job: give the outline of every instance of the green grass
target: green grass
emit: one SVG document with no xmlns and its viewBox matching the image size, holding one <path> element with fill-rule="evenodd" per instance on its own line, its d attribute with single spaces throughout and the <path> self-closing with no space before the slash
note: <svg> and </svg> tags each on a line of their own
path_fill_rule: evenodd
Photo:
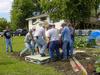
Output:
<svg viewBox="0 0 100 75">
<path fill-rule="evenodd" d="M 5 42 L 4 38 L 0 37 L 0 75 L 63 75 L 63 74 L 56 71 L 53 67 L 49 67 L 44 65 L 40 65 L 28 63 L 24 61 L 22 61 L 18 59 L 11 56 L 11 54 L 6 54 L 5 46 Z M 16 51 L 21 51 L 24 47 L 24 39 L 23 41 L 24 37 L 13 37 L 12 42 L 13 46 L 13 50 Z"/>
<path fill-rule="evenodd" d="M 22 37 L 13 37 L 12 40 L 13 50 L 16 51 L 21 51 L 24 47 L 24 37 L 20 36 Z M 5 45 L 6 47 L 5 43 L 5 39 L 2 37 L 0 37 L 0 47 L 2 51 L 5 51 L 6 48 Z"/>
</svg>

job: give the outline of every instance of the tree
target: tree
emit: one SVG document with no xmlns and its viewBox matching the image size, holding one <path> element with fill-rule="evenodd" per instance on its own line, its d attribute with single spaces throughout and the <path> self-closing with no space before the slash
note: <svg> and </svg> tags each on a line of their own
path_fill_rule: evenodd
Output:
<svg viewBox="0 0 100 75">
<path fill-rule="evenodd" d="M 95 7 L 94 5 L 95 9 L 95 15 L 97 15 L 97 11 L 100 5 L 100 0 L 95 0 Z"/>
<path fill-rule="evenodd" d="M 40 5 L 39 0 L 33 0 L 34 8 L 34 12 L 39 12 L 41 14 L 42 13 L 42 9 Z"/>
<path fill-rule="evenodd" d="M 2 31 L 7 27 L 5 26 L 10 26 L 10 22 L 6 22 L 8 21 L 4 18 L 0 18 L 0 31 Z"/>
<path fill-rule="evenodd" d="M 56 19 L 68 19 L 72 22 L 74 22 L 74 25 L 76 21 L 80 22 L 89 21 L 89 19 L 91 15 L 91 11 L 95 6 L 95 4 L 96 0 L 40 0 L 41 7 L 42 7 L 45 12 L 49 14 L 51 18 Z"/>
<path fill-rule="evenodd" d="M 14 0 L 12 5 L 11 16 L 11 22 L 14 29 L 19 28 L 26 28 L 27 26 L 27 21 L 25 19 L 32 16 L 32 14 L 34 10 L 34 5 L 32 0 Z"/>
</svg>

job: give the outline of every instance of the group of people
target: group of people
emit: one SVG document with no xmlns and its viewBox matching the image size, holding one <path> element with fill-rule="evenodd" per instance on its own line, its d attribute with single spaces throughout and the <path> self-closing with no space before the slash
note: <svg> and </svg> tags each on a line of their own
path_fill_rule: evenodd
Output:
<svg viewBox="0 0 100 75">
<path fill-rule="evenodd" d="M 35 28 L 30 29 L 28 33 L 26 34 L 25 39 L 25 48 L 20 52 L 20 56 L 24 55 L 22 54 L 29 52 L 27 51 L 31 51 L 31 54 L 34 55 L 37 53 L 39 53 L 41 56 L 42 57 L 46 56 L 46 52 L 48 52 L 52 61 L 60 60 L 61 59 L 65 61 L 65 60 L 69 59 L 69 57 L 73 55 L 73 51 L 74 39 L 74 30 L 70 22 L 65 22 L 67 23 L 64 23 L 60 26 L 62 27 L 60 31 L 57 29 L 56 29 L 54 24 L 49 24 L 48 28 L 47 29 L 43 23 L 40 24 L 40 28 L 37 29 Z M 10 45 L 10 52 L 13 52 L 12 47 L 11 38 L 11 34 L 8 27 L 7 26 L 5 33 L 4 31 L 4 35 L 6 39 L 6 52 L 8 52 L 8 48 Z"/>
<path fill-rule="evenodd" d="M 73 27 L 72 27 L 70 22 L 66 22 L 68 23 L 64 23 L 61 25 L 62 27 L 60 31 L 57 30 L 59 29 L 56 29 L 54 24 L 49 24 L 49 27 L 48 28 L 44 28 L 46 27 L 42 24 L 40 24 L 40 28 L 37 29 L 33 28 L 30 30 L 29 31 L 26 35 L 25 38 L 25 49 L 20 52 L 20 56 L 21 56 L 26 52 L 30 50 L 32 55 L 34 55 L 37 51 L 41 56 L 42 57 L 46 56 L 46 50 L 50 51 L 49 52 L 49 54 L 52 62 L 53 61 L 59 60 L 61 59 L 65 61 L 66 60 L 71 56 L 73 55 L 73 51 L 74 37 L 74 31 Z"/>
<path fill-rule="evenodd" d="M 44 29 L 44 26 L 42 26 L 42 24 L 40 24 L 41 27 L 39 29 L 36 30 L 35 28 L 30 29 L 29 32 L 26 34 L 26 36 L 25 36 L 25 49 L 20 52 L 20 56 L 22 56 L 26 52 L 30 50 L 32 53 L 33 56 L 36 51 L 36 49 L 37 49 L 37 51 L 39 52 L 42 57 L 45 56 L 45 51 L 47 47 L 47 44 L 45 40 L 45 29 Z M 37 49 L 38 48 L 38 49 Z"/>
</svg>

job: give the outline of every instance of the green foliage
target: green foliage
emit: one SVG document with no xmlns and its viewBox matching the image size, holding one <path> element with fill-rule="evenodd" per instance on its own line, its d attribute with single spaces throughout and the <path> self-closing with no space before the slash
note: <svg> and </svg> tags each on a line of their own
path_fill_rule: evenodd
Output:
<svg viewBox="0 0 100 75">
<path fill-rule="evenodd" d="M 86 48 L 87 46 L 87 37 L 86 36 L 82 37 L 84 36 L 76 36 L 75 38 L 74 47 L 77 48 Z"/>
<path fill-rule="evenodd" d="M 32 0 L 14 0 L 13 4 L 12 5 L 11 16 L 11 20 L 13 27 L 13 28 L 17 29 L 15 28 L 26 28 L 27 26 L 27 21 L 25 19 L 32 16 L 32 14 L 34 10 L 34 5 Z"/>
<path fill-rule="evenodd" d="M 10 22 L 6 22 L 8 21 L 4 18 L 0 18 L 0 31 L 4 30 L 6 27 L 6 26 L 10 26 Z"/>
<path fill-rule="evenodd" d="M 34 11 L 37 12 L 38 12 L 42 13 L 42 9 L 40 5 L 39 0 L 33 0 L 34 7 Z"/>
<path fill-rule="evenodd" d="M 100 73 L 100 56 L 97 56 L 96 58 L 95 69 L 96 67 L 96 72 L 99 73 Z"/>
<path fill-rule="evenodd" d="M 60 17 L 60 19 L 64 18 L 65 15 L 62 15 L 65 13 L 63 12 L 66 7 L 63 6 L 67 5 L 66 4 L 66 1 L 65 3 L 66 0 L 50 0 L 52 1 L 48 0 L 40 0 L 41 7 L 43 8 L 43 12 L 47 12 L 51 17 L 52 19 L 56 19 L 54 18 L 59 19 Z M 63 8 L 61 7 L 65 7 Z"/>
<path fill-rule="evenodd" d="M 92 47 L 96 46 L 96 40 L 95 39 L 93 40 L 89 43 L 88 42 L 87 47 Z"/>
<path fill-rule="evenodd" d="M 50 18 L 57 19 L 68 19 L 72 21 L 72 22 L 79 21 L 79 22 L 82 21 L 88 21 L 88 20 L 91 15 L 91 10 L 95 8 L 96 5 L 95 4 L 96 0 L 40 0 L 41 7 L 43 8 L 44 12 L 46 12 L 52 17 Z"/>
<path fill-rule="evenodd" d="M 95 11 L 97 16 L 97 11 L 99 7 L 100 3 L 100 0 L 95 0 Z"/>
<path fill-rule="evenodd" d="M 77 48 L 87 48 L 85 47 L 94 48 L 92 47 L 96 46 L 96 40 L 91 40 L 93 41 L 89 43 L 87 40 L 88 40 L 88 36 L 76 36 L 75 38 L 74 47 Z"/>
</svg>

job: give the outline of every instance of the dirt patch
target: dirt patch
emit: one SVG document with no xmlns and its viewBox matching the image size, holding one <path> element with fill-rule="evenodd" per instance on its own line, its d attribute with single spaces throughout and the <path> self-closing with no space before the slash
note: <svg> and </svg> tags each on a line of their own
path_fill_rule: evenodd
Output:
<svg viewBox="0 0 100 75">
<path fill-rule="evenodd" d="M 76 55 L 75 53 L 75 58 L 82 64 L 87 71 L 88 73 L 88 75 L 94 75 L 94 68 L 95 58 L 90 55 L 86 53 L 77 53 Z M 71 66 L 69 61 L 67 62 L 58 61 L 56 62 L 51 62 L 48 64 L 47 65 L 54 67 L 59 71 L 64 73 L 64 75 L 82 75 L 82 72 L 77 72 L 77 73 L 73 71 L 72 67 Z"/>
<path fill-rule="evenodd" d="M 88 73 L 88 75 L 94 75 L 95 68 L 94 67 L 95 61 L 96 61 L 94 56 L 89 55 L 91 54 L 85 53 L 77 53 L 75 56 L 77 60 L 78 58 L 78 60 L 84 67 Z"/>
<path fill-rule="evenodd" d="M 63 72 L 64 74 L 65 75 L 77 75 L 72 69 L 72 68 L 69 61 L 67 62 L 58 61 L 56 62 L 51 62 L 45 65 L 50 66 L 51 66 L 57 69 L 58 72 Z"/>
<path fill-rule="evenodd" d="M 23 58 L 29 54 L 23 54 L 23 56 L 20 56 L 20 52 L 13 52 L 11 55 L 15 58 L 21 60 L 25 60 L 25 58 Z"/>
</svg>

